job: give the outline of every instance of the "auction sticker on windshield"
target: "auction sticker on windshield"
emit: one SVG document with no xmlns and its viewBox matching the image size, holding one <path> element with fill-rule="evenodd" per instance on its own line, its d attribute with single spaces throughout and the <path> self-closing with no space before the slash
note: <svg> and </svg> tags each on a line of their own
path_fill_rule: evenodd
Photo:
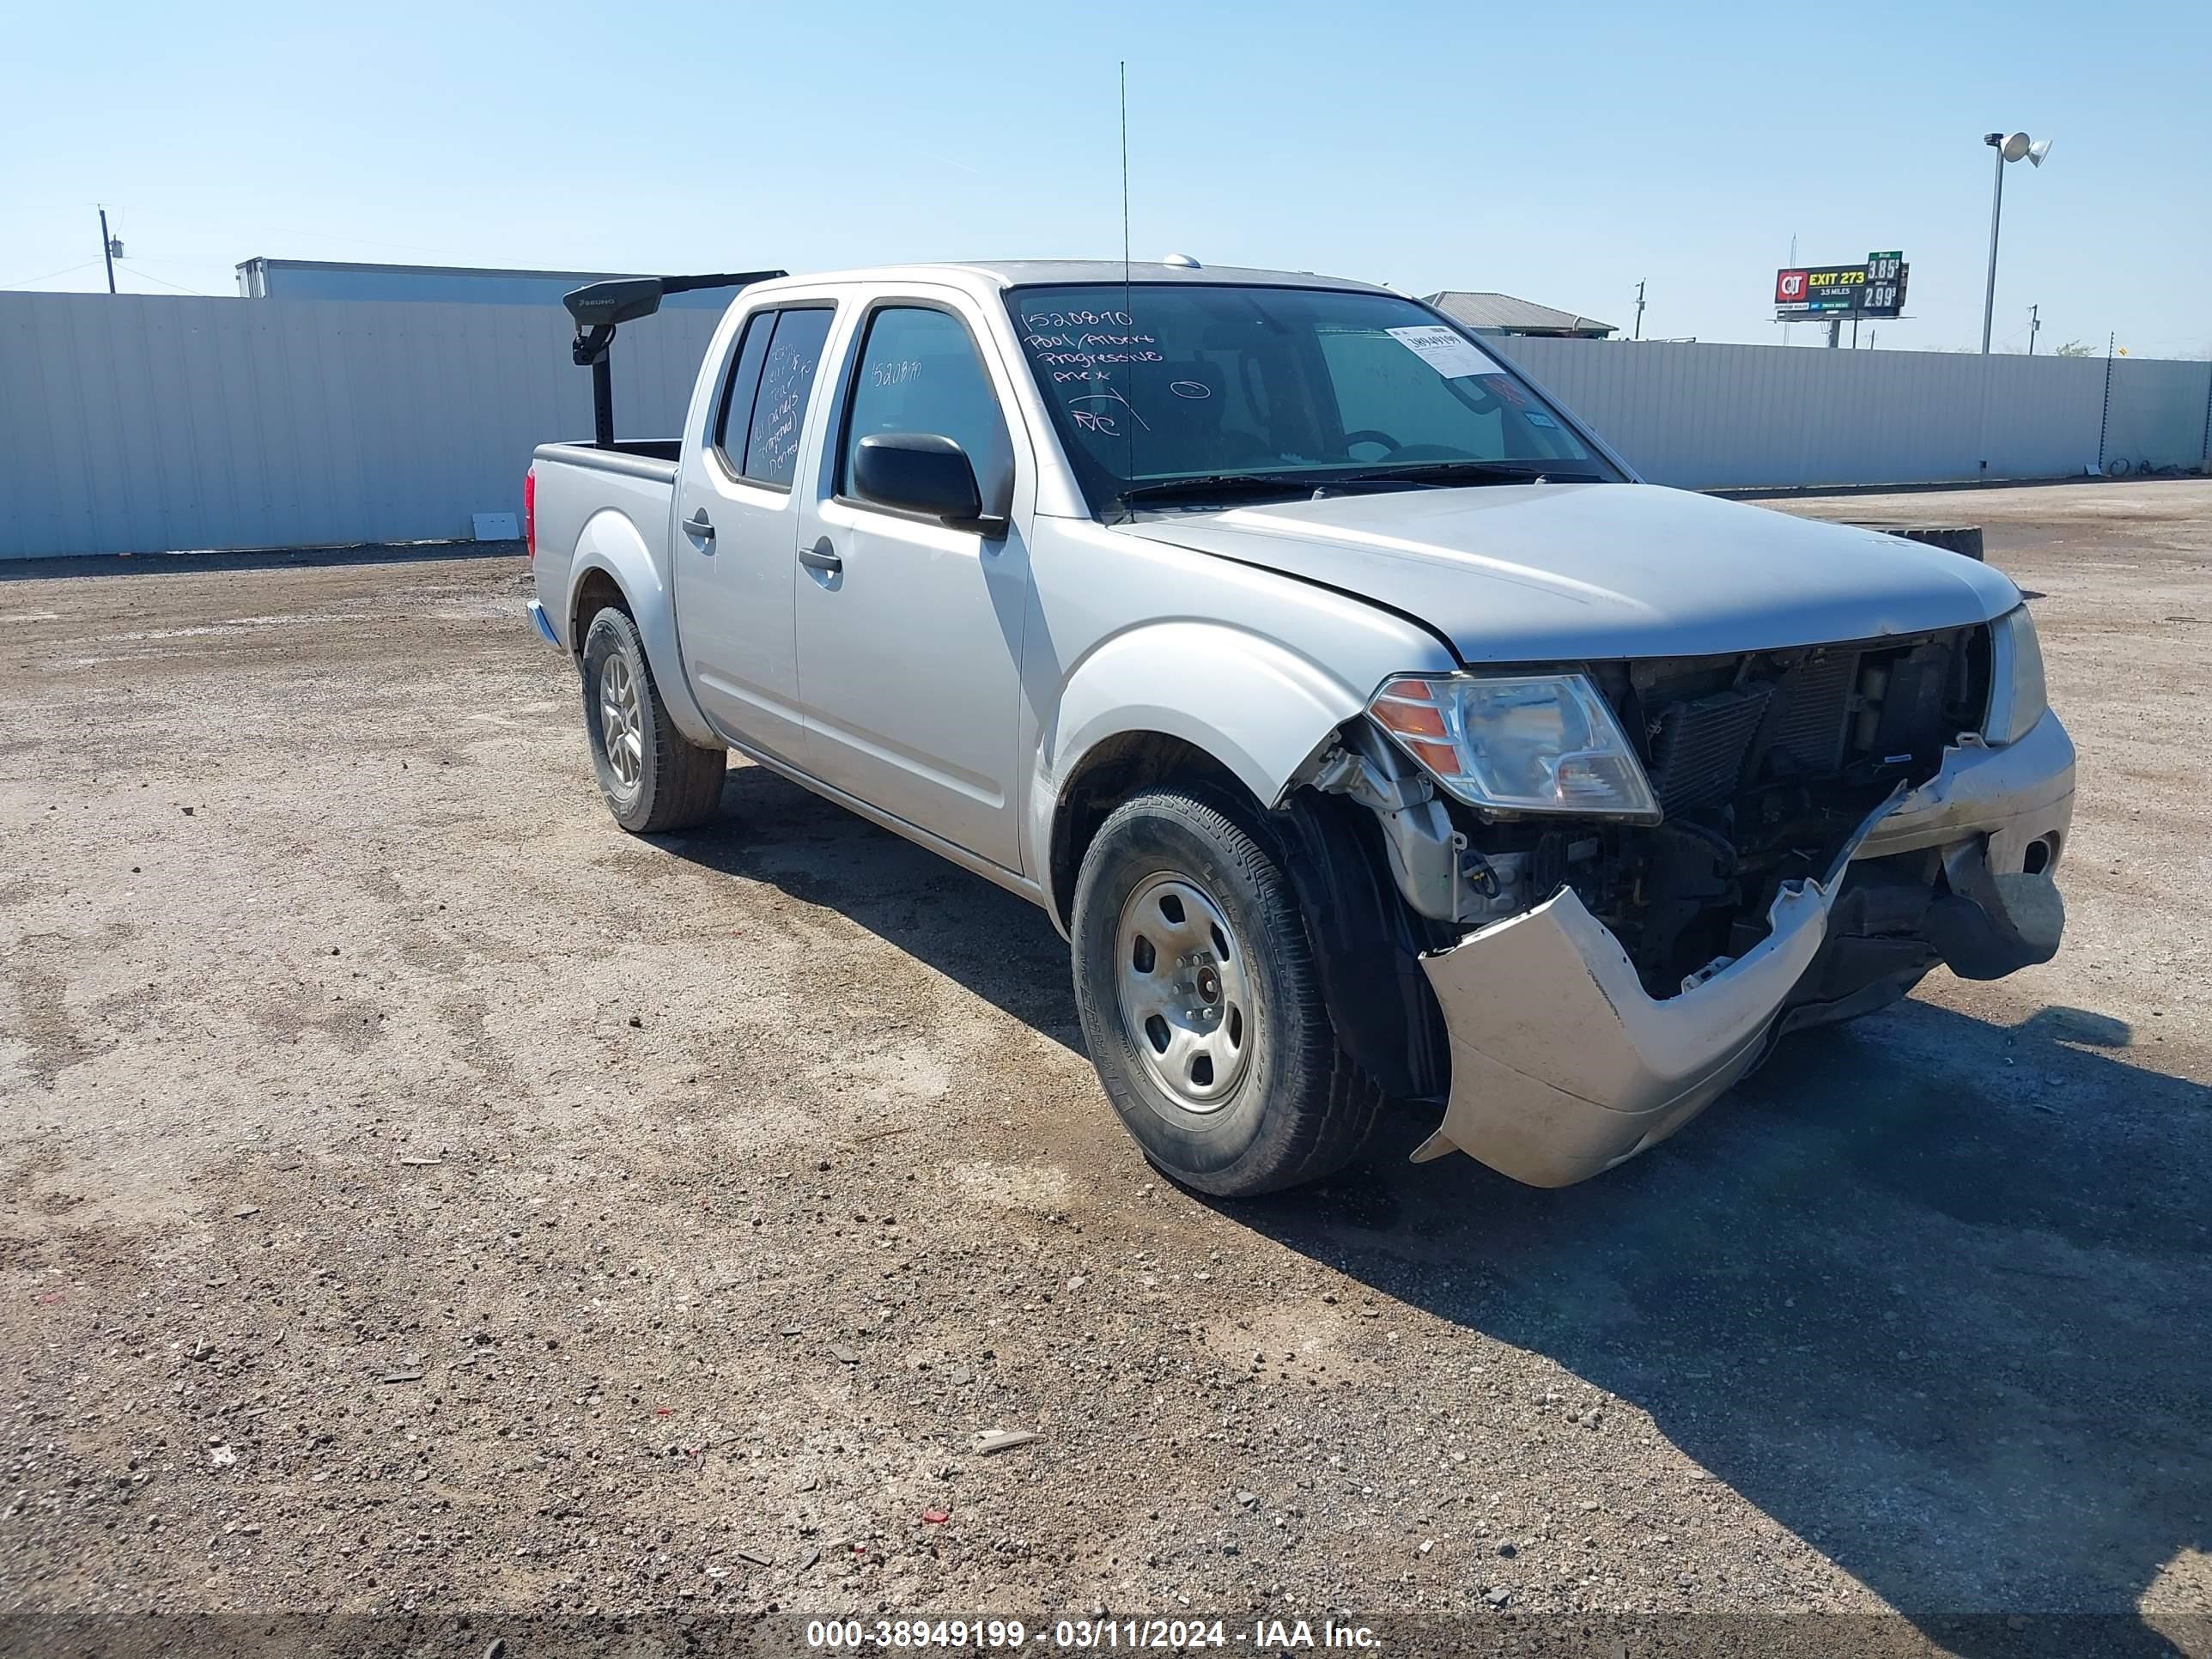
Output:
<svg viewBox="0 0 2212 1659">
<path fill-rule="evenodd" d="M 1386 331 L 1447 378 L 1462 378 L 1492 372 L 1498 366 L 1462 337 L 1442 325 L 1391 327 Z"/>
</svg>

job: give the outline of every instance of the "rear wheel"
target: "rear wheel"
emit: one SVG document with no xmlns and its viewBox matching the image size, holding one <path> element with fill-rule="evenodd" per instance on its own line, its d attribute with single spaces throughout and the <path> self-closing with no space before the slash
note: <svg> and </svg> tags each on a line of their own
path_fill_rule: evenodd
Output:
<svg viewBox="0 0 2212 1659">
<path fill-rule="evenodd" d="M 585 720 L 598 782 L 616 822 L 635 834 L 692 828 L 710 817 L 717 808 L 726 769 L 726 750 L 691 744 L 674 727 L 659 692 L 634 622 L 626 613 L 611 606 L 598 611 L 586 631 L 581 664 Z"/>
<path fill-rule="evenodd" d="M 1278 1190 L 1324 1176 L 1357 1156 L 1380 1115 L 1382 1092 L 1342 1051 L 1323 999 L 1310 941 L 1288 879 L 1235 802 L 1166 788 L 1134 797 L 1109 817 L 1086 853 L 1075 892 L 1072 948 L 1079 1006 L 1088 1046 L 1114 1109 L 1152 1161 L 1175 1180 L 1205 1192 L 1238 1197 Z"/>
</svg>

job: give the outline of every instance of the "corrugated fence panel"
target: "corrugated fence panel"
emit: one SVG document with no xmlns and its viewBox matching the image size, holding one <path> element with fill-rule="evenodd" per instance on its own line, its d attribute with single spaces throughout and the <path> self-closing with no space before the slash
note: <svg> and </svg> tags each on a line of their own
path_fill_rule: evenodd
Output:
<svg viewBox="0 0 2212 1659">
<path fill-rule="evenodd" d="M 0 557 L 466 538 L 474 512 L 520 511 L 521 478 L 537 443 L 590 433 L 590 375 L 569 362 L 570 321 L 558 307 L 459 303 L 304 301 L 38 294 L 0 294 Z M 618 428 L 628 434 L 663 435 L 677 429 L 717 311 L 673 311 L 624 330 L 615 351 Z"/>
<path fill-rule="evenodd" d="M 1941 353 L 1876 352 L 1692 343 L 1492 338 L 1485 343 L 1510 357 L 1607 438 L 1651 481 L 1694 488 L 1931 482 L 2077 475 L 2095 464 L 2105 380 L 2102 361 Z M 2124 362 L 2115 365 L 2115 417 L 2124 374 L 2144 370 L 2130 386 L 2130 417 L 2157 435 L 2160 464 L 2189 464 L 2198 457 L 2179 453 L 2199 435 L 2185 419 L 2188 388 L 2202 399 L 2212 367 L 2189 363 Z"/>
<path fill-rule="evenodd" d="M 2106 458 L 2124 458 L 2134 467 L 2196 466 L 2205 459 L 2205 432 L 2209 410 L 2212 410 L 2212 364 L 2122 358 L 2112 362 L 2112 398 L 2106 441 Z"/>
<path fill-rule="evenodd" d="M 521 477 L 537 443 L 590 432 L 590 375 L 569 362 L 568 316 L 549 306 L 0 294 L 0 557 L 467 538 L 473 512 L 520 511 Z M 1492 339 L 1655 481 L 1693 488 L 1901 483 L 2075 475 L 2096 463 L 2100 424 L 2108 455 L 2164 466 L 2201 463 L 2212 364 L 2122 360 L 2112 363 L 2109 419 L 2103 361 L 1672 343 L 1529 339 Z M 717 309 L 674 309 L 624 330 L 614 354 L 617 427 L 624 434 L 665 436 L 678 431 Z"/>
</svg>

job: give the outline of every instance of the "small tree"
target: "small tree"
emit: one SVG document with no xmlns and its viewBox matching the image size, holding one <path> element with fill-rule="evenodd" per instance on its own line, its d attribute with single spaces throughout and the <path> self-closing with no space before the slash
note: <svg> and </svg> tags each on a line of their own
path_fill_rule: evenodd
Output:
<svg viewBox="0 0 2212 1659">
<path fill-rule="evenodd" d="M 2055 355 L 2061 357 L 2087 357 L 2094 355 L 2092 346 L 2079 341 L 2071 341 L 2057 347 Z"/>
</svg>

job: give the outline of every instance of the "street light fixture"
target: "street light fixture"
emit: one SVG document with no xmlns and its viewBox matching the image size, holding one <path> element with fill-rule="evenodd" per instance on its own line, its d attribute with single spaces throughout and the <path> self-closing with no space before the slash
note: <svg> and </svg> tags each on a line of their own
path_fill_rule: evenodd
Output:
<svg viewBox="0 0 2212 1659">
<path fill-rule="evenodd" d="M 2051 148 L 2051 140 L 2033 141 L 2026 132 L 1984 134 L 1983 142 L 1997 151 L 1985 296 L 1984 321 L 1981 349 L 1984 356 L 1990 352 L 1993 320 L 1995 287 L 2004 165 L 2024 159 L 2039 169 Z"/>
</svg>

